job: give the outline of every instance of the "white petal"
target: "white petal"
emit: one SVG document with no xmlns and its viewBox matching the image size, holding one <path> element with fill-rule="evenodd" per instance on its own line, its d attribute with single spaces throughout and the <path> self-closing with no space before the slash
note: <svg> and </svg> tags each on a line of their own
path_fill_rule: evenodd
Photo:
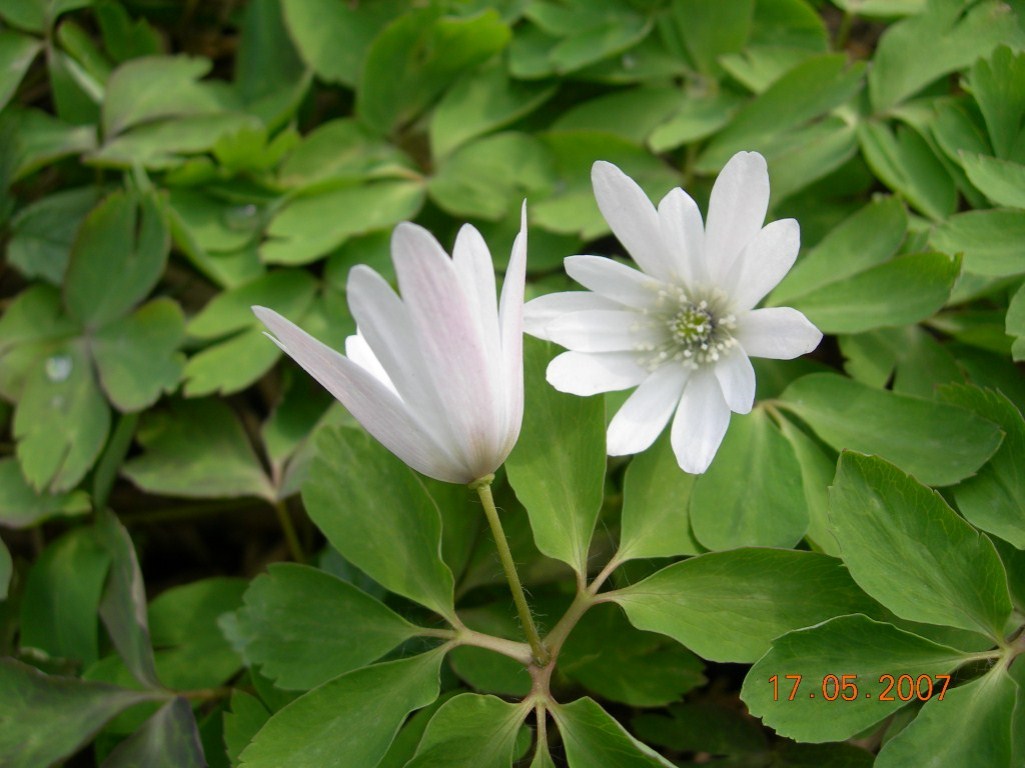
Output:
<svg viewBox="0 0 1025 768">
<path fill-rule="evenodd" d="M 616 166 L 608 162 L 598 161 L 592 167 L 592 182 L 599 209 L 613 232 L 643 271 L 665 282 L 671 279 L 671 261 L 666 253 L 661 235 L 658 216 L 652 203 L 642 189 Z"/>
<path fill-rule="evenodd" d="M 708 281 L 707 267 L 705 263 L 704 244 L 704 227 L 700 211 L 692 198 L 681 188 L 673 188 L 661 201 L 658 208 L 659 220 L 665 246 L 673 265 L 673 270 L 684 285 L 701 285 Z"/>
<path fill-rule="evenodd" d="M 800 311 L 787 307 L 773 307 L 757 309 L 739 315 L 737 319 L 737 329 L 733 334 L 749 356 L 776 359 L 792 359 L 816 349 L 822 338 L 822 334 Z"/>
<path fill-rule="evenodd" d="M 573 351 L 586 352 L 611 352 L 636 350 L 645 345 L 657 345 L 663 341 L 666 332 L 655 327 L 645 316 L 626 310 L 590 310 L 579 312 L 567 313 L 549 323 L 547 327 L 551 340 Z"/>
<path fill-rule="evenodd" d="M 656 301 L 663 284 L 642 272 L 608 258 L 588 255 L 576 255 L 565 258 L 564 263 L 566 273 L 583 286 L 606 298 L 631 308 L 644 309 L 652 306 Z"/>
<path fill-rule="evenodd" d="M 620 304 L 588 291 L 572 291 L 547 294 L 527 302 L 524 307 L 524 330 L 532 336 L 551 341 L 548 325 L 554 320 L 567 313 L 592 310 L 612 310 L 623 309 Z"/>
<path fill-rule="evenodd" d="M 499 318 L 502 367 L 500 383 L 504 387 L 505 401 L 504 443 L 500 449 L 500 458 L 503 462 L 518 438 L 522 421 L 524 402 L 523 361 L 524 305 L 525 278 L 527 254 L 527 233 L 526 200 L 521 208 L 521 229 L 514 241 L 503 283 L 498 318 Z"/>
<path fill-rule="evenodd" d="M 448 482 L 469 482 L 476 478 L 466 478 L 462 464 L 452 458 L 443 445 L 438 445 L 399 398 L 367 371 L 317 340 L 272 310 L 262 307 L 253 307 L 254 313 L 273 334 L 272 340 L 345 406 L 370 434 L 410 467 L 428 476 Z"/>
<path fill-rule="evenodd" d="M 800 248 L 800 228 L 796 219 L 783 219 L 768 224 L 749 242 L 735 262 L 729 275 L 725 278 L 729 284 L 722 286 L 732 300 L 735 311 L 743 311 L 753 307 L 780 282 L 794 264 Z"/>
<path fill-rule="evenodd" d="M 640 452 L 648 448 L 662 431 L 676 408 L 688 377 L 688 370 L 676 365 L 664 365 L 648 377 L 626 401 L 611 421 L 607 435 L 607 454 L 612 455 L 622 455 Z"/>
<path fill-rule="evenodd" d="M 723 397 L 719 383 L 714 374 L 707 370 L 699 370 L 688 380 L 673 422 L 671 434 L 671 443 L 679 465 L 684 471 L 694 474 L 700 474 L 707 470 L 715 455 L 728 427 L 731 411 Z"/>
<path fill-rule="evenodd" d="M 636 353 L 628 352 L 596 353 L 591 354 L 567 351 L 554 358 L 549 364 L 546 374 L 547 381 L 558 390 L 576 395 L 587 396 L 602 392 L 617 391 L 638 385 L 650 375 L 649 371 L 636 363 Z"/>
<path fill-rule="evenodd" d="M 718 285 L 724 276 L 728 274 L 734 261 L 750 240 L 760 231 L 767 210 L 769 197 L 769 183 L 765 159 L 757 152 L 739 152 L 731 158 L 718 176 L 711 193 L 705 231 L 705 255 L 711 279 Z"/>
<path fill-rule="evenodd" d="M 756 385 L 754 370 L 748 356 L 743 349 L 734 347 L 730 352 L 715 363 L 714 370 L 715 375 L 720 385 L 724 399 L 731 411 L 742 414 L 749 413 L 753 405 Z"/>
<path fill-rule="evenodd" d="M 346 338 L 345 345 L 346 356 L 355 363 L 372 375 L 390 390 L 398 395 L 396 388 L 359 329 L 357 327 L 357 333 Z"/>
<path fill-rule="evenodd" d="M 453 249 L 453 263 L 458 277 L 475 315 L 483 324 L 485 343 L 491 348 L 492 341 L 497 346 L 499 342 L 498 325 L 498 311 L 495 287 L 495 276 L 492 258 L 486 243 L 478 230 L 467 223 L 459 231 Z"/>
</svg>

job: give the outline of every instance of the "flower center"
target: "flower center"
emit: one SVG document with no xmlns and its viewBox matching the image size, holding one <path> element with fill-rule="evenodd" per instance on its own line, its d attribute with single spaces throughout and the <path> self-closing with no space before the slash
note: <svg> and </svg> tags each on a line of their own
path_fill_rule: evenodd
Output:
<svg viewBox="0 0 1025 768">
<path fill-rule="evenodd" d="M 698 305 L 687 304 L 668 320 L 668 327 L 671 335 L 678 344 L 685 347 L 707 347 L 715 327 L 713 315 L 707 310 L 707 302 L 702 302 Z"/>
<path fill-rule="evenodd" d="M 652 323 L 648 327 L 663 341 L 638 345 L 637 350 L 643 354 L 642 363 L 651 371 L 668 362 L 675 362 L 692 369 L 716 362 L 738 343 L 731 333 L 736 329 L 736 319 L 728 310 L 726 297 L 718 291 L 698 291 L 688 292 L 678 286 L 664 286 L 654 308 L 648 311 Z"/>
</svg>

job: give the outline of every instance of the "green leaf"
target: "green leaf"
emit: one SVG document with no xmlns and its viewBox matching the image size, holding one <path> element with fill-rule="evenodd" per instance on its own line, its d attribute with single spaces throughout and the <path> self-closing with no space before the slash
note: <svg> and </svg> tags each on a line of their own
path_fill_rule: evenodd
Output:
<svg viewBox="0 0 1025 768">
<path fill-rule="evenodd" d="M 1021 286 L 1012 296 L 1005 319 L 1007 335 L 1016 337 L 1012 349 L 1012 356 L 1015 361 L 1025 360 L 1025 352 L 1022 337 L 1025 337 L 1025 286 Z"/>
<path fill-rule="evenodd" d="M 909 620 L 959 627 L 1002 639 L 1011 608 L 1004 570 L 992 543 L 956 514 L 939 495 L 881 459 L 845 452 L 841 456 L 830 498 L 833 529 L 851 574 L 862 588 L 896 614 Z"/>
<path fill-rule="evenodd" d="M 880 608 L 858 588 L 840 561 L 822 554 L 802 551 L 751 548 L 702 555 L 670 565 L 642 581 L 606 595 L 622 607 L 635 627 L 668 635 L 707 660 L 751 663 L 767 650 L 772 639 L 791 630 L 809 626 L 838 615 L 859 612 L 878 615 Z"/>
<path fill-rule="evenodd" d="M 61 762 L 89 742 L 102 727 L 115 715 L 133 705 L 152 698 L 152 694 L 126 690 L 104 684 L 42 674 L 35 669 L 12 659 L 0 659 L 0 752 L 9 768 L 36 768 Z"/>
<path fill-rule="evenodd" d="M 960 253 L 964 255 L 964 268 L 966 272 L 990 276 L 1007 276 L 1021 274 L 1025 269 L 1021 256 L 1021 243 L 1025 237 L 1025 211 L 1006 209 L 968 211 L 951 216 L 932 230 L 929 242 L 932 247 L 953 254 Z"/>
<path fill-rule="evenodd" d="M 694 482 L 697 476 L 680 471 L 668 434 L 664 433 L 649 449 L 632 459 L 625 473 L 619 550 L 616 557 L 621 561 L 642 558 L 670 557 L 696 554 L 702 550 L 691 531 L 689 507 Z"/>
<path fill-rule="evenodd" d="M 988 59 L 979 58 L 972 67 L 968 77 L 967 87 L 974 97 L 982 113 L 996 157 L 1006 159 L 1021 159 L 1022 146 L 1020 142 L 1023 120 L 1025 116 L 1025 54 L 1012 52 L 1007 46 L 998 46 Z"/>
<path fill-rule="evenodd" d="M 304 62 L 323 80 L 353 87 L 357 84 L 364 59 L 372 41 L 382 27 L 403 11 L 407 4 L 402 0 L 383 0 L 355 5 L 340 4 L 332 0 L 292 0 L 281 5 L 285 24 Z"/>
<path fill-rule="evenodd" d="M 718 62 L 720 56 L 741 51 L 748 39 L 752 27 L 755 3 L 749 0 L 727 4 L 718 9 L 700 0 L 675 0 L 671 5 L 670 16 L 674 32 L 678 35 L 686 50 L 700 72 L 714 76 L 721 72 L 721 66 Z"/>
<path fill-rule="evenodd" d="M 131 59 L 149 55 L 159 54 L 163 48 L 163 41 L 160 35 L 144 18 L 132 19 L 125 8 L 117 2 L 100 2 L 95 11 L 106 51 L 117 61 L 121 62 Z"/>
<path fill-rule="evenodd" d="M 998 391 L 962 386 L 944 386 L 940 391 L 940 397 L 943 401 L 966 408 L 996 424 L 1005 432 L 1005 439 L 992 459 L 980 469 L 978 474 L 955 487 L 954 496 L 959 510 L 969 522 L 1004 539 L 1020 549 L 1025 549 L 1025 471 L 1018 459 L 1025 454 L 1025 421 L 1018 409 L 1008 398 Z"/>
<path fill-rule="evenodd" d="M 52 355 L 36 362 L 25 381 L 25 391 L 16 408 L 13 429 L 17 445 L 17 455 L 24 476 L 36 490 L 54 493 L 70 490 L 76 486 L 97 459 L 106 439 L 110 424 L 110 412 L 93 378 L 83 340 L 63 345 Z"/>
<path fill-rule="evenodd" d="M 109 554 L 98 544 L 91 527 L 72 530 L 48 546 L 29 571 L 21 604 L 20 644 L 22 648 L 38 648 L 51 657 L 77 660 L 86 666 L 95 662 L 99 656 L 97 614 L 104 583 L 111 561 Z"/>
<path fill-rule="evenodd" d="M 792 547 L 802 538 L 809 526 L 799 465 L 789 444 L 765 410 L 757 407 L 749 415 L 732 417 L 727 433 L 712 465 L 707 472 L 697 478 L 691 495 L 690 516 L 695 538 L 708 550 L 721 550 L 745 546 Z"/>
<path fill-rule="evenodd" d="M 508 703 L 496 697 L 465 693 L 448 700 L 431 719 L 413 759 L 406 763 L 406 768 L 449 768 L 454 765 L 472 765 L 481 768 L 511 768 L 519 728 L 532 706 Z"/>
<path fill-rule="evenodd" d="M 722 90 L 713 92 L 689 94 L 689 98 L 680 103 L 675 113 L 651 131 L 646 141 L 653 151 L 661 153 L 712 135 L 721 128 L 726 125 L 744 100 L 730 91 Z"/>
<path fill-rule="evenodd" d="M 258 380 L 271 369 L 281 356 L 280 350 L 265 336 L 262 328 L 254 326 L 219 343 L 209 346 L 190 357 L 184 368 L 184 396 L 191 398 L 214 394 L 226 395 L 244 389 Z"/>
<path fill-rule="evenodd" d="M 720 756 L 743 756 L 756 755 L 767 751 L 765 731 L 755 720 L 726 703 L 706 700 L 673 704 L 668 709 L 669 718 L 659 713 L 644 713 L 634 716 L 631 720 L 632 731 L 646 743 L 680 752 L 705 752 Z"/>
<path fill-rule="evenodd" d="M 0 602 L 6 601 L 8 597 L 10 584 L 13 572 L 13 562 L 9 551 L 5 543 L 0 538 Z"/>
<path fill-rule="evenodd" d="M 1025 166 L 1019 163 L 981 155 L 962 152 L 961 163 L 969 179 L 983 194 L 997 205 L 1025 208 L 1025 192 L 1021 191 L 1025 183 Z"/>
<path fill-rule="evenodd" d="M 431 7 L 407 12 L 383 29 L 371 44 L 361 71 L 356 103 L 356 113 L 380 133 L 389 134 L 414 119 L 461 74 L 488 59 L 507 45 L 512 33 L 493 8 L 468 17 L 443 16 L 440 8 Z"/>
<path fill-rule="evenodd" d="M 922 675 L 928 676 L 937 696 L 944 683 L 932 676 L 950 673 L 966 660 L 967 654 L 861 615 L 836 617 L 816 626 L 791 632 L 775 640 L 771 648 L 748 672 L 741 695 L 751 712 L 779 734 L 802 741 L 821 742 L 847 739 L 889 716 L 906 704 L 896 693 L 896 686 L 889 692 L 890 702 L 880 698 L 886 692 L 887 682 L 880 676 L 889 675 L 896 679 L 906 674 L 916 681 Z M 921 754 L 937 755 L 936 744 Z M 932 705 L 944 709 L 949 690 L 943 700 Z M 834 684 L 830 677 L 842 678 Z"/>
<path fill-rule="evenodd" d="M 55 285 L 61 285 L 65 273 L 76 233 L 83 219 L 98 201 L 100 192 L 93 186 L 59 192 L 41 199 L 21 210 L 11 221 L 12 234 L 7 246 L 7 260 L 27 277 L 40 277 Z"/>
<path fill-rule="evenodd" d="M 139 411 L 155 403 L 162 393 L 171 392 L 176 388 L 184 368 L 184 356 L 176 351 L 185 337 L 184 316 L 178 303 L 168 298 L 159 298 L 147 303 L 128 316 L 112 322 L 93 335 L 91 347 L 100 383 L 110 401 L 123 412 Z"/>
<path fill-rule="evenodd" d="M 986 1 L 967 6 L 962 0 L 930 0 L 924 12 L 894 25 L 887 29 L 879 40 L 869 77 L 869 91 L 873 107 L 877 113 L 884 111 L 913 95 L 931 82 L 947 74 L 967 67 L 1000 43 L 1009 43 L 1021 48 L 1025 43 L 1025 37 L 1010 6 L 998 2 Z"/>
<path fill-rule="evenodd" d="M 226 711 L 223 716 L 224 741 L 227 755 L 233 767 L 239 765 L 239 756 L 252 739 L 270 717 L 270 713 L 258 698 L 236 687 L 232 692 L 230 703 L 230 711 Z"/>
<path fill-rule="evenodd" d="M 53 287 L 40 283 L 36 283 L 25 290 L 13 299 L 0 317 L 0 359 L 15 347 L 32 342 L 61 338 L 75 335 L 77 330 L 73 322 L 63 315 L 59 292 Z"/>
<path fill-rule="evenodd" d="M 127 531 L 111 511 L 105 510 L 98 515 L 96 530 L 98 539 L 110 557 L 110 568 L 99 608 L 100 614 L 117 651 L 137 680 L 146 687 L 159 688 L 147 618 L 145 588 L 133 543 Z"/>
<path fill-rule="evenodd" d="M 178 188 L 170 190 L 169 207 L 189 232 L 197 245 L 205 251 L 233 251 L 244 247 L 256 238 L 262 226 L 260 210 L 255 204 L 239 204 L 210 195 L 200 190 L 189 188 Z"/>
<path fill-rule="evenodd" d="M 20 109 L 10 104 L 4 111 L 4 119 L 0 121 L 5 133 L 10 130 L 13 136 L 9 148 L 13 162 L 10 181 L 17 181 L 47 165 L 67 156 L 81 154 L 95 149 L 97 141 L 95 127 L 91 125 L 70 125 L 44 112 L 34 109 Z"/>
<path fill-rule="evenodd" d="M 425 731 L 431 719 L 438 709 L 454 696 L 460 693 L 460 689 L 454 689 L 443 693 L 431 704 L 421 709 L 409 717 L 393 741 L 388 751 L 375 768 L 404 768 L 409 760 L 413 758 Z"/>
<path fill-rule="evenodd" d="M 148 768 L 204 768 L 208 765 L 201 746 L 197 724 L 190 705 L 184 697 L 176 696 L 149 718 L 140 729 L 123 741 L 108 755 L 103 764 L 104 768 L 133 768 L 144 765 Z"/>
<path fill-rule="evenodd" d="M 644 39 L 652 28 L 652 19 L 622 0 L 570 0 L 566 2 L 537 1 L 529 4 L 525 14 L 547 34 L 556 36 L 557 40 L 542 53 L 553 72 L 561 74 L 569 73 L 622 52 Z"/>
<path fill-rule="evenodd" d="M 840 557 L 840 549 L 831 530 L 828 517 L 828 489 L 835 473 L 835 455 L 789 420 L 783 417 L 779 425 L 783 435 L 789 443 L 800 468 L 801 478 L 808 518 L 806 539 L 812 544 L 813 549 L 835 557 Z"/>
<path fill-rule="evenodd" d="M 552 97 L 558 89 L 556 85 L 528 83 L 511 79 L 500 61 L 487 63 L 477 71 L 469 72 L 447 90 L 432 113 L 429 128 L 429 136 L 433 157 L 437 160 L 450 154 L 454 149 L 472 139 L 508 124 L 534 111 Z"/>
<path fill-rule="evenodd" d="M 361 429 L 323 429 L 317 442 L 318 454 L 311 466 L 302 493 L 307 512 L 327 538 L 344 557 L 389 590 L 427 606 L 447 619 L 453 617 L 453 576 L 441 557 L 441 520 L 435 503 L 416 474 Z"/>
<path fill-rule="evenodd" d="M 656 766 L 671 768 L 673 764 L 633 737 L 592 699 L 584 697 L 569 704 L 552 706 L 551 711 L 562 737 L 568 765 L 572 768 L 593 768 L 598 765 L 607 768 L 649 768 Z"/>
<path fill-rule="evenodd" d="M 40 41 L 35 37 L 6 30 L 0 30 L 0 109 L 4 108 L 15 92 L 25 73 L 39 51 L 41 47 Z"/>
<path fill-rule="evenodd" d="M 108 196 L 83 222 L 73 246 L 64 286 L 64 295 L 69 314 L 85 326 L 92 329 L 99 328 L 123 316 L 149 293 L 162 275 L 168 256 L 170 239 L 158 198 L 151 194 L 136 197 L 119 191 Z"/>
<path fill-rule="evenodd" d="M 611 605 L 599 605 L 590 609 L 574 628 L 560 651 L 558 666 L 560 672 L 604 699 L 637 707 L 660 707 L 679 700 L 684 694 L 706 682 L 702 673 L 704 665 L 695 655 L 663 636 L 634 629 L 619 609 Z"/>
<path fill-rule="evenodd" d="M 840 376 L 825 373 L 805 376 L 791 384 L 784 393 L 780 404 L 804 420 L 821 439 L 836 450 L 848 449 L 878 455 L 916 476 L 921 482 L 934 486 L 952 485 L 975 473 L 995 452 L 1003 437 L 996 426 L 963 409 L 932 401 L 876 389 Z"/>
<path fill-rule="evenodd" d="M 259 665 L 263 674 L 273 680 L 278 687 L 293 690 L 309 690 L 339 675 L 373 662 L 401 643 L 417 634 L 417 629 L 378 601 L 350 584 L 322 571 L 306 566 L 282 563 L 271 566 L 269 572 L 254 579 L 245 594 L 245 607 L 237 614 L 243 633 L 244 653 L 251 664 Z"/>
<path fill-rule="evenodd" d="M 124 464 L 122 471 L 135 484 L 149 493 L 193 498 L 258 496 L 270 500 L 275 498 L 273 489 L 240 424 L 228 406 L 212 400 L 172 402 L 167 410 L 146 412 L 136 437 L 146 452 Z"/>
<path fill-rule="evenodd" d="M 442 648 L 421 655 L 359 669 L 336 678 L 307 693 L 275 714 L 257 734 L 241 756 L 241 768 L 322 768 L 326 765 L 373 766 L 383 757 L 408 712 L 427 705 L 438 696 L 440 666 L 445 654 Z"/>
<path fill-rule="evenodd" d="M 267 230 L 267 239 L 260 248 L 261 258 L 265 263 L 297 265 L 306 264 L 325 256 L 354 236 L 389 228 L 401 221 L 414 218 L 423 203 L 424 187 L 419 181 L 377 181 L 357 186 L 349 186 L 295 199 L 273 218 Z"/>
<path fill-rule="evenodd" d="M 590 99 L 566 111 L 552 126 L 553 130 L 594 130 L 610 132 L 635 143 L 643 144 L 655 128 L 680 109 L 681 92 L 677 87 L 657 86 L 653 87 L 639 87 L 616 92 Z"/>
<path fill-rule="evenodd" d="M 888 196 L 876 198 L 830 231 L 819 243 L 800 259 L 771 294 L 767 304 L 773 306 L 789 305 L 796 299 L 836 282 L 853 277 L 889 260 L 897 251 L 904 239 L 908 221 L 907 213 L 898 197 Z M 865 232 L 873 232 L 872 238 L 865 238 Z"/>
<path fill-rule="evenodd" d="M 36 492 L 24 478 L 16 460 L 12 458 L 0 459 L 0 524 L 10 528 L 28 528 L 53 517 L 80 515 L 89 511 L 91 507 L 88 494 L 81 490 L 60 494 L 41 494 Z"/>
<path fill-rule="evenodd" d="M 1017 762 L 1013 749 L 1015 699 L 1020 689 L 1001 663 L 983 677 L 948 691 L 943 701 L 929 701 L 914 721 L 884 745 L 875 763 L 878 768 L 900 768 L 921 759 L 926 754 L 930 755 L 929 765 L 935 768 L 955 768 L 966 765 L 1012 766 Z M 958 738 L 949 738 L 956 733 Z"/>
<path fill-rule="evenodd" d="M 528 513 L 538 548 L 542 553 L 567 563 L 581 575 L 586 575 L 589 547 L 597 516 L 602 506 L 606 461 L 604 403 L 601 397 L 584 398 L 559 392 L 547 384 L 543 375 L 551 355 L 551 345 L 527 339 L 524 346 L 525 409 L 523 423 L 518 441 L 506 462 L 509 481 Z"/>
</svg>

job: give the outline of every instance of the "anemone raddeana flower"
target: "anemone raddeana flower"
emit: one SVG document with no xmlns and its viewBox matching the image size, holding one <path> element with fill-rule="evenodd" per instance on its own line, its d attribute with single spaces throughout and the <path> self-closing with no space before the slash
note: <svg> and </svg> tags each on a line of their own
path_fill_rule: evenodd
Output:
<svg viewBox="0 0 1025 768">
<path fill-rule="evenodd" d="M 254 313 L 273 334 L 270 338 L 344 405 L 372 436 L 413 469 L 438 480 L 466 484 L 489 476 L 504 462 L 519 435 L 523 411 L 523 374 L 522 347 L 526 236 L 524 209 L 520 231 L 514 243 L 499 302 L 492 259 L 484 239 L 474 227 L 465 224 L 458 234 L 451 259 L 430 232 L 410 222 L 397 225 L 390 244 L 401 298 L 377 272 L 362 264 L 351 269 L 346 286 L 350 309 L 357 322 L 357 334 L 346 339 L 346 357 L 325 345 L 271 309 L 253 306 Z"/>
<path fill-rule="evenodd" d="M 799 226 L 795 219 L 778 220 L 762 227 L 770 196 L 766 162 L 760 154 L 742 151 L 731 158 L 713 185 L 705 223 L 694 200 L 679 187 L 669 191 L 656 209 L 641 188 L 615 165 L 599 161 L 591 169 L 596 201 L 607 223 L 639 267 L 639 271 L 606 257 L 575 255 L 564 260 L 567 273 L 591 292 L 576 291 L 544 295 L 526 305 L 526 332 L 555 342 L 568 349 L 547 367 L 547 380 L 559 391 L 588 395 L 637 387 L 610 422 L 606 445 L 610 456 L 641 452 L 651 445 L 672 418 L 671 443 L 681 469 L 698 474 L 708 469 L 727 430 L 731 412 L 749 413 L 754 403 L 755 375 L 749 357 L 791 359 L 815 349 L 823 334 L 799 311 L 786 307 L 754 308 L 791 268 L 799 251 Z"/>
</svg>

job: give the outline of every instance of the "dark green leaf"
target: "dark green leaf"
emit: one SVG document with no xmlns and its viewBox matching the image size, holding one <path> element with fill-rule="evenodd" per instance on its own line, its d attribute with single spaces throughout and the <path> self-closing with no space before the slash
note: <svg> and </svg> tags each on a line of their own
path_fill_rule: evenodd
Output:
<svg viewBox="0 0 1025 768">
<path fill-rule="evenodd" d="M 671 4 L 670 17 L 675 31 L 699 71 L 707 75 L 715 76 L 721 72 L 719 57 L 727 54 L 739 52 L 748 40 L 753 22 L 755 3 L 751 0 L 729 3 L 717 8 L 700 0 L 675 0 Z"/>
<path fill-rule="evenodd" d="M 1020 159 L 1020 139 L 1023 119 L 1025 115 L 1025 55 L 1013 52 L 1006 46 L 998 46 L 988 59 L 978 59 L 969 72 L 968 86 L 981 110 L 996 156 L 1005 159 Z"/>
<path fill-rule="evenodd" d="M 92 186 L 57 193 L 44 198 L 20 211 L 11 221 L 12 234 L 7 246 L 7 260 L 27 277 L 40 277 L 56 285 L 60 285 L 63 279 L 76 233 L 83 219 L 98 201 L 99 191 Z"/>
<path fill-rule="evenodd" d="M 233 690 L 230 702 L 230 712 L 224 712 L 224 739 L 227 755 L 233 767 L 238 766 L 241 753 L 270 717 L 270 713 L 258 698 L 237 688 Z"/>
<path fill-rule="evenodd" d="M 0 538 L 0 602 L 6 601 L 9 593 L 9 587 L 13 572 L 13 562 L 9 551 L 5 543 Z"/>
<path fill-rule="evenodd" d="M 997 276 L 1017 275 L 1025 271 L 1025 264 L 1022 260 L 1020 246 L 1025 236 L 1025 211 L 1006 209 L 968 211 L 954 215 L 941 223 L 930 234 L 930 243 L 933 247 L 951 254 L 963 253 L 965 271 L 980 275 Z"/>
<path fill-rule="evenodd" d="M 828 489 L 835 473 L 835 455 L 788 419 L 784 418 L 779 423 L 783 435 L 789 443 L 800 468 L 802 484 L 808 516 L 808 526 L 806 538 L 815 550 L 836 557 L 840 557 L 840 549 L 831 530 L 828 517 Z"/>
<path fill-rule="evenodd" d="M 7 30 L 0 30 L 0 110 L 4 107 L 13 95 L 32 61 L 41 48 L 40 42 L 37 38 Z"/>
<path fill-rule="evenodd" d="M 102 768 L 136 768 L 141 765 L 150 768 L 206 768 L 207 764 L 200 741 L 197 725 L 191 707 L 185 698 L 178 696 L 167 703 L 146 721 L 141 728 L 118 745 L 103 762 Z"/>
<path fill-rule="evenodd" d="M 451 699 L 440 708 L 429 723 L 414 758 L 406 764 L 406 768 L 449 768 L 455 765 L 472 765 L 481 768 L 510 768 L 521 723 L 532 707 L 508 703 L 496 697 L 465 693 Z"/>
<path fill-rule="evenodd" d="M 647 768 L 655 766 L 670 768 L 674 765 L 634 738 L 593 700 L 589 698 L 581 698 L 571 703 L 552 707 L 551 712 L 558 725 L 570 768 Z"/>
<path fill-rule="evenodd" d="M 91 509 L 88 495 L 82 490 L 59 494 L 41 494 L 34 490 L 24 478 L 16 460 L 12 458 L 0 459 L 0 525 L 13 528 L 27 528 L 52 517 L 67 515 L 82 515 Z"/>
</svg>

